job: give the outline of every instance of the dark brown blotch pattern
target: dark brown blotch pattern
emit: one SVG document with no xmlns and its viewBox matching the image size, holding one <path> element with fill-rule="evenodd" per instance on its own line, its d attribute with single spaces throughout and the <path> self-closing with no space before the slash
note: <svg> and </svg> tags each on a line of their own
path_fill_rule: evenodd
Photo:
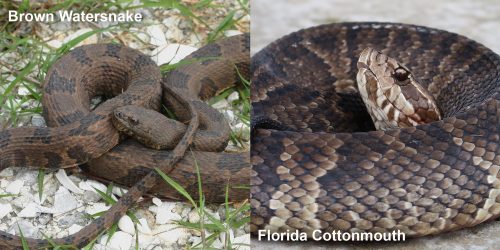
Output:
<svg viewBox="0 0 500 250">
<path fill-rule="evenodd" d="M 49 75 L 49 79 L 44 88 L 44 92 L 47 94 L 63 93 L 74 94 L 75 92 L 75 80 L 73 79 L 69 79 L 65 77 L 60 75 L 57 70 L 55 70 L 55 69 L 51 71 Z"/>
<path fill-rule="evenodd" d="M 107 44 L 106 46 L 106 50 L 104 54 L 106 56 L 117 58 L 120 58 L 120 51 L 122 47 L 123 46 L 121 46 L 117 44 Z"/>
<path fill-rule="evenodd" d="M 411 236 L 434 234 L 474 225 L 498 217 L 500 210 L 499 136 L 500 94 L 500 57 L 483 46 L 456 34 L 417 26 L 382 23 L 344 23 L 320 26 L 290 34 L 267 47 L 253 57 L 252 102 L 254 116 L 263 121 L 272 120 L 283 126 L 269 129 L 262 127 L 253 132 L 251 155 L 252 170 L 251 189 L 252 221 L 250 230 L 267 229 L 272 231 L 299 230 L 310 233 L 315 229 L 330 230 L 383 232 L 399 229 Z M 408 67 L 436 99 L 445 118 L 441 121 L 410 128 L 385 131 L 364 132 L 369 126 L 357 127 L 357 117 L 366 113 L 354 87 L 357 56 L 365 47 L 373 47 L 398 60 Z M 352 131 L 360 133 L 345 134 Z"/>
<path fill-rule="evenodd" d="M 92 65 L 93 61 L 94 60 L 87 55 L 87 50 L 83 47 L 78 47 L 74 49 L 73 49 L 69 55 L 80 64 L 88 66 Z"/>
<path fill-rule="evenodd" d="M 61 58 L 50 72 L 45 85 L 44 106 L 44 114 L 50 114 L 54 125 L 61 125 L 58 129 L 44 128 L 36 129 L 30 128 L 23 134 L 23 128 L 0 131 L 0 147 L 10 154 L 2 155 L 0 162 L 1 167 L 11 166 L 41 165 L 47 167 L 67 166 L 86 162 L 108 151 L 117 143 L 118 137 L 111 126 L 110 111 L 123 104 L 136 104 L 158 108 L 160 97 L 160 73 L 154 62 L 144 55 L 118 45 L 101 45 L 97 44 L 76 48 L 69 54 Z M 52 239 L 57 244 L 68 244 L 82 247 L 99 234 L 103 229 L 108 228 L 125 214 L 126 210 L 144 193 L 156 184 L 159 178 L 149 170 L 149 174 L 140 181 L 112 207 L 108 213 L 92 222 L 78 233 L 59 239 Z M 179 170 L 172 167 L 182 158 L 191 141 L 198 124 L 198 120 L 193 120 L 189 127 L 188 135 L 177 147 L 172 158 L 167 153 L 156 156 L 157 152 L 140 147 L 132 152 L 145 149 L 139 158 L 126 150 L 109 151 L 113 163 L 118 159 L 126 159 L 144 160 L 149 169 L 162 165 L 164 170 L 169 170 L 178 182 L 184 182 L 184 178 L 179 178 Z M 87 106 L 89 100 L 84 99 L 107 91 L 111 92 L 111 96 L 119 94 L 128 86 L 124 94 L 106 101 L 91 112 Z M 21 248 L 20 238 L 0 231 L 1 243 L 13 248 Z M 132 74 L 123 76 L 126 72 L 111 66 L 110 60 L 104 64 L 99 61 L 103 56 L 120 59 L 117 65 L 134 70 Z M 222 171 L 217 167 L 218 158 L 216 153 L 210 157 L 201 155 L 199 160 L 208 159 L 204 163 L 211 167 L 213 172 Z M 36 147 L 29 147 L 24 151 L 17 150 L 9 151 L 11 146 L 23 149 L 22 145 L 13 145 L 15 141 L 31 145 L 36 143 L 47 144 L 40 149 L 28 150 Z M 50 246 L 49 241 L 25 238 L 31 248 L 41 248 Z M 64 107 L 67 112 L 62 112 L 58 98 L 76 98 L 75 107 Z M 183 71 L 188 76 L 201 74 L 198 69 Z M 124 167 L 128 162 L 113 169 L 129 175 Z M 85 169 L 91 169 L 98 160 L 97 158 L 85 165 Z M 193 169 L 185 172 L 184 177 L 189 176 L 192 180 L 195 176 Z M 198 119 L 196 111 L 189 109 L 188 115 Z M 171 83 L 185 89 L 187 82 Z M 229 44 L 238 43 L 240 38 L 229 38 Z M 94 80 L 90 76 L 94 73 L 103 80 Z M 207 199 L 224 198 L 220 196 L 208 195 Z M 52 103 L 57 103 L 55 110 L 50 108 Z M 103 161 L 107 169 L 110 162 Z M 237 48 L 250 46 L 238 44 Z M 248 170 L 249 166 L 246 164 L 241 167 Z M 212 45 L 209 50 L 218 51 Z M 235 79 L 234 75 L 227 75 L 228 78 Z M 241 54 L 235 53 L 236 56 L 241 58 Z M 210 62 L 210 67 L 217 64 Z M 84 114 L 88 109 L 91 114 Z M 71 68 L 79 68 L 72 72 Z M 225 52 L 220 56 L 227 56 Z M 247 157 L 242 159 L 248 161 Z M 230 71 L 234 73 L 234 68 Z M 209 115 L 204 117 L 214 117 Z M 182 71 L 181 67 L 177 70 Z"/>
</svg>

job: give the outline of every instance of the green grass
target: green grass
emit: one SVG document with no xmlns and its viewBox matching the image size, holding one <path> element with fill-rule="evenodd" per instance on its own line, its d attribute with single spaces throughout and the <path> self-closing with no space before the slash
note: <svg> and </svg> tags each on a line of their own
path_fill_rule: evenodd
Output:
<svg viewBox="0 0 500 250">
<path fill-rule="evenodd" d="M 224 202 L 225 213 L 224 220 L 218 220 L 207 211 L 205 200 L 202 187 L 203 180 L 201 178 L 200 168 L 195 158 L 194 163 L 197 175 L 198 193 L 198 198 L 193 198 L 193 196 L 187 192 L 183 186 L 172 179 L 158 168 L 155 169 L 165 182 L 173 188 L 186 199 L 191 206 L 196 210 L 200 219 L 198 223 L 192 223 L 186 220 L 176 221 L 179 227 L 183 227 L 188 229 L 200 231 L 202 240 L 200 243 L 190 247 L 190 249 L 215 249 L 211 246 L 219 236 L 224 233 L 228 236 L 230 230 L 244 227 L 250 220 L 250 205 L 246 200 L 236 208 L 232 209 L 229 200 L 230 189 L 228 183 L 225 190 L 225 204 Z M 113 184 L 107 186 L 106 192 L 96 189 L 95 190 L 108 205 L 112 205 L 117 202 L 112 195 Z M 135 232 L 135 248 L 138 249 L 139 243 L 137 226 L 140 222 L 131 209 L 126 213 L 131 219 L 134 224 Z M 105 233 L 108 235 L 107 244 L 118 228 L 117 222 L 112 227 L 100 234 L 98 238 Z M 48 239 L 54 249 L 75 249 L 75 246 L 59 245 Z M 232 249 L 240 245 L 233 245 L 229 237 L 225 236 L 224 249 Z M 100 212 L 95 214 L 89 215 L 89 218 L 94 219 L 105 214 L 105 212 Z M 92 249 L 95 243 L 95 239 L 82 249 L 88 250 Z M 205 232 L 211 233 L 206 236 Z M 189 153 L 194 157 L 193 153 Z"/>
<path fill-rule="evenodd" d="M 21 241 L 22 246 L 23 250 L 28 250 L 29 248 L 27 242 L 21 229 L 19 225 L 20 224 L 17 224 L 20 235 Z"/>
<path fill-rule="evenodd" d="M 231 230 L 244 227 L 250 220 L 250 206 L 245 200 L 237 209 L 231 210 L 229 200 L 229 184 L 226 185 L 225 194 L 225 218 L 222 222 L 218 220 L 206 210 L 206 205 L 202 187 L 202 181 L 199 166 L 192 152 L 190 152 L 193 157 L 197 175 L 198 193 L 199 195 L 196 201 L 180 184 L 176 182 L 159 169 L 155 169 L 164 180 L 168 184 L 173 188 L 187 200 L 197 212 L 200 219 L 198 223 L 193 223 L 186 221 L 188 220 L 177 221 L 178 225 L 185 228 L 199 231 L 202 239 L 199 244 L 192 246 L 193 249 L 210 249 L 215 240 L 224 232 L 226 235 L 224 245 L 224 249 L 233 249 L 232 243 L 228 237 L 230 229 Z M 205 230 L 211 233 L 210 235 L 206 235 Z M 205 224 L 205 217 L 209 221 Z"/>
<path fill-rule="evenodd" d="M 39 198 L 40 202 L 42 200 L 43 192 L 44 182 L 45 174 L 45 170 L 43 169 L 39 169 L 38 175 L 37 178 L 38 190 Z"/>
<path fill-rule="evenodd" d="M 21 121 L 28 123 L 25 118 L 37 114 L 41 114 L 42 110 L 40 102 L 43 94 L 41 88 L 48 70 L 56 60 L 90 36 L 97 35 L 100 42 L 121 42 L 121 34 L 128 33 L 144 44 L 138 36 L 130 31 L 132 27 L 139 27 L 139 33 L 146 26 L 154 23 L 132 24 L 123 24 L 102 28 L 94 24 L 88 24 L 93 30 L 77 37 L 67 42 L 57 49 L 48 46 L 46 37 L 40 37 L 36 31 L 42 29 L 37 23 L 10 23 L 6 21 L 4 14 L 0 19 L 0 113 L 1 129 L 18 126 Z M 249 12 L 249 0 L 234 0 L 236 8 L 226 11 L 226 15 L 218 20 L 215 25 L 207 23 L 206 10 L 225 8 L 211 0 L 201 0 L 194 4 L 188 5 L 179 0 L 142 0 L 137 6 L 128 0 L 99 1 L 85 0 L 52 1 L 45 4 L 35 3 L 25 0 L 23 1 L 0 1 L 0 9 L 23 11 L 33 13 L 44 13 L 65 10 L 92 12 L 119 12 L 141 8 L 153 8 L 174 9 L 197 31 L 204 32 L 202 45 L 222 38 L 226 30 L 244 27 L 248 30 L 248 23 L 241 23 L 241 18 Z M 197 210 L 201 219 L 199 224 L 188 224 L 188 222 L 179 222 L 179 226 L 201 230 L 203 237 L 202 246 L 193 246 L 194 248 L 203 247 L 209 247 L 215 238 L 222 233 L 234 228 L 242 227 L 249 219 L 248 215 L 249 205 L 245 204 L 235 210 L 231 210 L 226 201 L 226 221 L 217 221 L 207 213 L 203 196 L 201 190 L 201 180 L 199 180 L 200 196 L 195 203 L 194 198 L 191 203 Z M 238 115 L 243 122 L 248 123 L 250 109 L 248 80 L 242 79 L 243 85 L 231 88 L 213 99 L 225 97 L 237 90 L 241 98 L 233 102 L 234 110 L 244 110 Z M 45 170 L 38 173 L 38 192 L 40 200 L 43 194 Z M 230 138 L 235 145 L 244 145 L 244 136 L 235 131 Z M 108 185 L 108 192 L 98 192 L 104 200 L 110 204 L 115 202 L 109 192 L 110 188 Z M 51 246 L 55 249 L 77 249 L 73 246 L 57 245 L 53 241 Z M 127 214 L 132 220 L 136 229 L 138 221 L 131 209 Z M 111 237 L 117 229 L 117 224 L 105 232 Z M 162 71 L 174 69 L 177 65 L 162 66 Z M 26 89 L 28 93 L 22 96 L 18 91 L 21 87 Z M 92 249 L 95 239 L 83 249 Z M 15 196 L 10 194 L 0 194 L 0 198 Z M 212 234 L 204 235 L 204 227 Z M 224 242 L 225 246 L 231 248 L 231 242 Z M 23 30 L 27 25 L 32 32 L 27 32 Z M 191 197 L 186 191 L 182 196 Z M 101 214 L 90 215 L 93 219 Z M 28 248 L 23 241 L 23 250 Z M 209 223 L 204 223 L 206 217 Z M 242 12 L 243 15 L 235 15 Z M 136 237 L 136 249 L 138 244 Z"/>
<path fill-rule="evenodd" d="M 107 186 L 107 188 L 106 192 L 103 192 L 99 190 L 94 188 L 95 190 L 101 197 L 106 203 L 108 205 L 113 205 L 118 201 L 113 198 L 112 193 L 113 186 L 112 183 L 111 184 Z M 140 224 L 140 222 L 131 209 L 129 207 L 129 211 L 126 212 L 126 215 L 131 219 L 134 224 L 134 225 L 136 232 L 136 237 L 138 236 L 137 229 L 137 224 Z M 106 246 L 108 244 L 113 235 L 117 230 L 118 229 L 118 225 L 119 224 L 115 223 L 107 231 L 108 237 L 106 242 Z M 101 216 L 104 215 L 104 212 L 100 212 L 89 216 L 93 219 L 97 219 L 96 218 Z M 91 243 L 92 245 L 95 243 Z M 138 239 L 137 237 L 136 240 Z"/>
<path fill-rule="evenodd" d="M 40 89 L 48 70 L 57 59 L 66 53 L 80 42 L 90 36 L 109 32 L 114 35 L 130 29 L 131 24 L 125 24 L 104 28 L 97 28 L 66 43 L 58 49 L 54 49 L 47 45 L 44 37 L 39 37 L 35 34 L 25 35 L 18 35 L 18 23 L 10 23 L 0 19 L 0 65 L 7 69 L 0 74 L 0 89 L 4 91 L 0 95 L 0 110 L 9 117 L 3 127 L 17 125 L 20 117 L 42 112 L 39 104 L 42 94 Z M 119 0 L 113 1 L 95 1 L 85 0 L 81 1 L 72 0 L 56 2 L 52 5 L 46 5 L 32 4 L 28 1 L 19 2 L 9 1 L 0 2 L 0 8 L 7 9 L 12 9 L 34 13 L 44 13 L 70 9 L 76 12 L 82 11 L 89 12 L 104 12 L 113 7 L 115 12 L 146 7 L 154 8 L 176 9 L 197 29 L 204 28 L 207 33 L 204 43 L 208 43 L 220 38 L 225 30 L 236 28 L 241 18 L 234 18 L 235 11 L 241 11 L 248 13 L 248 1 L 242 0 L 237 0 L 237 8 L 228 12 L 226 16 L 222 18 L 217 26 L 212 27 L 199 17 L 204 10 L 222 8 L 222 6 L 215 4 L 211 1 L 203 0 L 191 6 L 187 6 L 178 0 L 158 0 L 152 1 L 144 0 L 138 5 L 132 5 L 132 1 Z M 13 55 L 18 65 L 8 65 L 2 59 L 7 55 Z M 21 86 L 29 90 L 29 95 L 20 95 L 16 92 Z M 31 102 L 37 103 L 34 108 L 26 108 L 25 104 Z M 116 38 L 112 37 L 104 40 L 119 42 Z M 31 23 L 32 28 L 36 29 L 36 23 Z"/>
<path fill-rule="evenodd" d="M 16 197 L 19 195 L 15 194 L 9 194 L 11 193 L 7 194 L 0 194 L 0 198 L 12 197 Z"/>
<path fill-rule="evenodd" d="M 0 66 L 3 66 L 10 71 L 6 74 L 4 73 L 0 75 L 0 87 L 3 91 L 0 95 L 0 110 L 10 115 L 7 120 L 9 124 L 4 124 L 4 128 L 9 125 L 16 126 L 20 116 L 25 115 L 32 115 L 34 112 L 40 114 L 42 110 L 40 104 L 42 95 L 41 86 L 48 71 L 54 62 L 79 43 L 92 35 L 104 32 L 114 28 L 117 26 L 112 26 L 102 29 L 96 29 L 81 35 L 67 42 L 57 49 L 53 49 L 41 42 L 40 38 L 35 37 L 23 38 L 14 37 L 5 31 L 0 31 L 0 61 L 7 54 L 15 54 L 19 62 L 27 61 L 26 65 L 18 70 L 14 66 L 5 64 L 0 62 Z M 21 95 L 16 91 L 22 87 L 27 88 L 29 95 Z M 36 103 L 36 107 L 32 108 L 24 108 L 23 104 L 30 102 Z M 36 55 L 33 59 L 32 55 Z"/>
</svg>

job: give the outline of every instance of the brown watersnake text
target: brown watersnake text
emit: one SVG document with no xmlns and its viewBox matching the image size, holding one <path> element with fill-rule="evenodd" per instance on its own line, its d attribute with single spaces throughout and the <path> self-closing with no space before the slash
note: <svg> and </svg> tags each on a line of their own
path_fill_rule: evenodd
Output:
<svg viewBox="0 0 500 250">
<path fill-rule="evenodd" d="M 48 73 L 44 87 L 43 106 L 48 125 L 55 127 L 41 128 L 24 127 L 8 129 L 0 132 L 0 168 L 11 166 L 57 168 L 83 164 L 85 170 L 122 184 L 134 185 L 108 212 L 75 234 L 59 239 L 50 239 L 55 244 L 69 244 L 81 248 L 119 219 L 140 196 L 157 184 L 158 176 L 151 170 L 156 166 L 195 193 L 195 172 L 193 156 L 204 165 L 201 169 L 207 200 L 215 202 L 223 200 L 225 184 L 244 185 L 248 183 L 249 169 L 249 154 L 233 154 L 194 151 L 183 159 L 177 167 L 171 166 L 181 159 L 194 136 L 199 120 L 200 128 L 197 133 L 217 129 L 211 136 L 229 135 L 229 127 L 220 114 L 202 102 L 199 97 L 205 100 L 238 78 L 235 67 L 244 75 L 248 72 L 248 34 L 225 39 L 205 46 L 185 59 L 194 61 L 178 68 L 162 79 L 158 67 L 150 59 L 134 50 L 116 44 L 83 46 L 76 48 L 56 62 Z M 147 149 L 129 139 L 119 143 L 120 135 L 110 122 L 115 108 L 127 105 L 135 105 L 158 110 L 162 100 L 165 105 L 174 111 L 180 120 L 189 123 L 186 133 L 173 151 L 158 151 Z M 20 237 L 0 231 L 0 244 L 7 248 L 22 248 Z M 96 95 L 117 96 L 104 102 L 94 110 L 90 110 L 90 100 Z M 31 248 L 50 247 L 49 241 L 44 239 L 25 239 Z M 231 198 L 240 200 L 248 197 L 245 190 L 231 190 Z M 179 194 L 164 187 L 155 187 L 157 192 L 168 190 L 163 196 L 179 199 Z"/>
</svg>

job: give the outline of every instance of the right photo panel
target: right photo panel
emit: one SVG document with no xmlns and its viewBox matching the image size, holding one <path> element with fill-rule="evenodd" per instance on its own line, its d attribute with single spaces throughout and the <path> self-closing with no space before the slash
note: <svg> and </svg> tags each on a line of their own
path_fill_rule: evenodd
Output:
<svg viewBox="0 0 500 250">
<path fill-rule="evenodd" d="M 363 1 L 333 0 L 276 1 L 251 0 L 251 104 L 251 217 L 252 249 L 460 249 L 496 249 L 500 243 L 500 108 L 500 36 L 496 31 L 500 25 L 500 1 L 399 1 L 391 0 Z"/>
</svg>

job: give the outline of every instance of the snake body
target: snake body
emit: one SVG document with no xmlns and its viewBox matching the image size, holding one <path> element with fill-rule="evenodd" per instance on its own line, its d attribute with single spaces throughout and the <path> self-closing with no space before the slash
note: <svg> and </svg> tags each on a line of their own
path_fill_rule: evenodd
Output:
<svg viewBox="0 0 500 250">
<path fill-rule="evenodd" d="M 122 217 L 130 206 L 134 204 L 144 193 L 151 190 L 162 193 L 164 197 L 179 199 L 179 195 L 159 183 L 159 178 L 153 168 L 159 168 L 194 194 L 196 183 L 195 161 L 199 162 L 206 196 L 210 202 L 223 201 L 226 184 L 243 185 L 248 184 L 249 168 L 248 154 L 238 154 L 218 153 L 227 142 L 230 129 L 220 114 L 202 101 L 237 81 L 236 65 L 244 75 L 249 72 L 248 34 L 225 39 L 202 48 L 188 57 L 191 63 L 177 68 L 162 79 L 158 67 L 154 62 L 144 55 L 127 47 L 113 44 L 99 44 L 78 47 L 58 60 L 48 73 L 44 86 L 43 109 L 49 128 L 34 128 L 24 127 L 8 129 L 0 132 L 0 169 L 11 166 L 57 168 L 81 164 L 82 169 L 103 178 L 125 185 L 132 186 L 124 196 L 103 215 L 73 235 L 58 239 L 25 239 L 28 246 L 34 249 L 50 247 L 51 243 L 71 245 L 81 248 Z M 121 135 L 113 125 L 112 120 L 114 111 L 121 106 L 132 105 L 159 110 L 161 103 L 173 110 L 181 122 L 189 123 L 172 151 L 158 151 L 145 148 L 131 139 L 121 140 Z M 187 148 L 198 134 L 203 134 L 204 141 L 210 145 L 217 141 L 218 148 L 204 147 L 214 152 L 193 152 L 182 159 Z M 3 249 L 22 249 L 22 238 L 0 231 L 0 244 Z M 97 95 L 113 97 L 100 105 L 94 110 L 90 110 L 90 100 Z M 247 197 L 246 191 L 231 191 L 231 199 L 243 199 Z"/>
<path fill-rule="evenodd" d="M 410 236 L 423 236 L 472 226 L 500 217 L 500 56 L 478 43 L 460 35 L 426 27 L 394 23 L 337 23 L 305 29 L 286 36 L 270 44 L 252 58 L 252 92 L 253 122 L 251 160 L 252 165 L 251 194 L 252 216 L 251 229 L 255 234 L 259 229 L 273 232 L 300 231 L 310 235 L 316 230 L 327 232 L 338 230 L 346 232 L 388 232 L 400 230 Z M 434 98 L 441 111 L 442 119 L 427 124 L 376 132 L 356 86 L 357 61 L 362 51 L 368 47 L 378 50 L 406 66 Z"/>
</svg>

